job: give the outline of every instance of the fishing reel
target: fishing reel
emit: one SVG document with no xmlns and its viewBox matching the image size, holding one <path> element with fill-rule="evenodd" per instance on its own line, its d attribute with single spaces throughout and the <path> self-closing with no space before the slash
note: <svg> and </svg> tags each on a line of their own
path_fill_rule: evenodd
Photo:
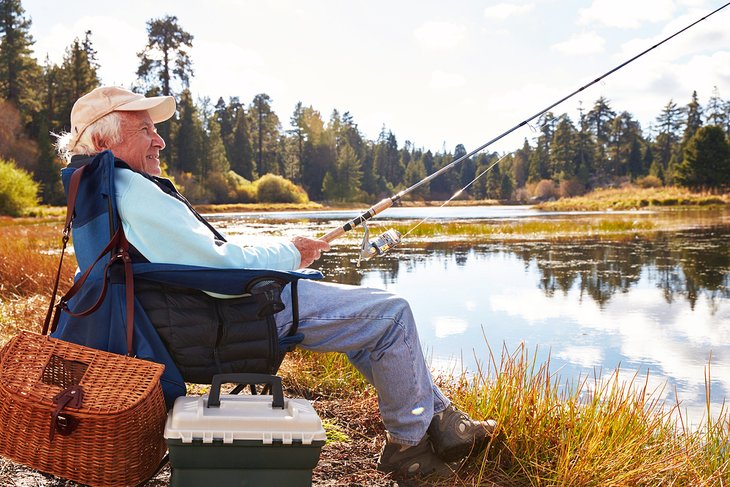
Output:
<svg viewBox="0 0 730 487">
<path fill-rule="evenodd" d="M 369 241 L 369 229 L 364 221 L 361 226 L 364 228 L 364 233 L 360 255 L 358 261 L 358 267 L 362 260 L 367 260 L 378 255 L 382 255 L 397 245 L 401 242 L 401 233 L 393 228 L 386 231 L 373 240 Z"/>
</svg>

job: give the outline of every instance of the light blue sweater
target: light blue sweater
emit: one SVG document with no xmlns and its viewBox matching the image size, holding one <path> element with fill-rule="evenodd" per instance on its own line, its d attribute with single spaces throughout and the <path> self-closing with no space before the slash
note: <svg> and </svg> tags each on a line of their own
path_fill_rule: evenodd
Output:
<svg viewBox="0 0 730 487">
<path fill-rule="evenodd" d="M 298 269 L 300 265 L 300 254 L 292 242 L 273 242 L 267 245 L 243 246 L 234 243 L 218 241 L 207 227 L 197 219 L 184 203 L 165 193 L 154 183 L 138 173 L 118 167 L 115 171 L 115 196 L 124 231 L 129 242 L 151 262 L 204 266 L 220 268 L 232 268 L 267 269 L 288 271 Z"/>
</svg>

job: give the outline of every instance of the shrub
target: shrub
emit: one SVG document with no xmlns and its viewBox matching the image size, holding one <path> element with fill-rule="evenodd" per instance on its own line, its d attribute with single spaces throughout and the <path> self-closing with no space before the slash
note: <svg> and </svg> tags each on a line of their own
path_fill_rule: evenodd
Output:
<svg viewBox="0 0 730 487">
<path fill-rule="evenodd" d="M 309 201 L 305 191 L 290 181 L 280 176 L 271 174 L 266 174 L 259 179 L 254 183 L 257 190 L 257 198 L 258 202 L 273 203 L 305 203 Z"/>
<path fill-rule="evenodd" d="M 515 190 L 512 196 L 512 199 L 517 202 L 521 202 L 523 203 L 529 201 L 531 196 L 529 190 L 526 188 L 522 187 Z"/>
<path fill-rule="evenodd" d="M 566 180 L 561 180 L 559 187 L 559 193 L 560 197 L 571 197 L 580 196 L 585 193 L 585 185 L 576 178 Z"/>
<path fill-rule="evenodd" d="M 558 189 L 553 181 L 548 179 L 544 179 L 539 182 L 535 188 L 534 193 L 534 198 L 541 201 L 545 201 L 558 198 Z"/>
<path fill-rule="evenodd" d="M 176 185 L 181 194 L 193 204 L 200 204 L 208 202 L 208 197 L 205 189 L 200 183 L 200 182 L 196 176 L 189 172 L 181 172 L 174 175 Z"/>
<path fill-rule="evenodd" d="M 635 182 L 639 187 L 644 188 L 652 188 L 661 187 L 663 184 L 660 178 L 652 175 L 648 175 L 643 177 L 637 178 Z"/>
<path fill-rule="evenodd" d="M 232 192 L 232 198 L 231 202 L 240 203 L 251 203 L 256 202 L 257 192 L 256 186 L 250 181 L 232 170 L 229 170 L 226 175 L 229 186 Z"/>
<path fill-rule="evenodd" d="M 19 168 L 12 162 L 5 161 L 0 159 L 0 215 L 21 216 L 30 207 L 38 205 L 38 198 L 39 184 L 33 180 L 29 173 Z"/>
</svg>

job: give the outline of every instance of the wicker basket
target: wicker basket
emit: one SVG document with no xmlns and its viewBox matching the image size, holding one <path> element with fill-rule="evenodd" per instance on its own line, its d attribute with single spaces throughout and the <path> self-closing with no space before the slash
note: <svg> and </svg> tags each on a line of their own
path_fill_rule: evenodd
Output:
<svg viewBox="0 0 730 487">
<path fill-rule="evenodd" d="M 159 380 L 164 367 L 159 364 L 97 350 L 28 332 L 21 332 L 6 345 L 0 354 L 0 455 L 44 472 L 92 486 L 134 486 L 152 476 L 166 451 L 163 435 L 166 409 Z M 60 407 L 54 400 L 59 392 L 80 387 L 84 396 L 80 405 L 72 402 L 60 410 L 52 430 L 52 416 Z"/>
</svg>

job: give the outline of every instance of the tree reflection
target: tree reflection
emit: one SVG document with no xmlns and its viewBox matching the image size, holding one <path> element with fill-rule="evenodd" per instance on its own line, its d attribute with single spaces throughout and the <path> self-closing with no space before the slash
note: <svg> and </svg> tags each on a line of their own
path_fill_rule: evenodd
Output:
<svg viewBox="0 0 730 487">
<path fill-rule="evenodd" d="M 385 282 L 395 282 L 399 272 L 410 272 L 419 265 L 468 266 L 471 259 L 479 258 L 485 254 L 504 253 L 514 256 L 523 261 L 526 269 L 535 268 L 539 276 L 537 285 L 548 297 L 579 288 L 581 297 L 588 296 L 603 308 L 615 294 L 629 292 L 642 277 L 654 283 L 661 290 L 665 300 L 670 303 L 679 298 L 685 298 L 693 309 L 701 295 L 706 297 L 712 309 L 716 309 L 719 300 L 730 298 L 730 229 L 721 227 L 695 230 L 682 233 L 659 233 L 651 237 L 636 237 L 631 240 L 611 240 L 598 238 L 574 240 L 534 241 L 482 243 L 477 242 L 431 243 L 399 247 L 387 254 L 362 263 L 360 268 L 356 267 L 357 251 L 349 246 L 337 247 L 323 257 L 320 267 L 330 280 L 359 285 L 365 272 L 377 271 Z"/>
</svg>

